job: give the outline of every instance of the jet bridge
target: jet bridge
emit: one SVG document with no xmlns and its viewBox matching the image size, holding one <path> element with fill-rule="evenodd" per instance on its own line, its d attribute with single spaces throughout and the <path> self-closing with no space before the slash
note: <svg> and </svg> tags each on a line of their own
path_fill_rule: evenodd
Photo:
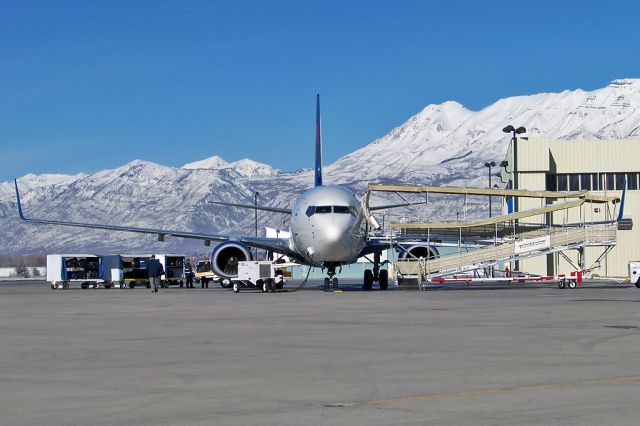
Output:
<svg viewBox="0 0 640 426">
<path fill-rule="evenodd" d="M 512 263 L 528 258 L 558 253 L 569 262 L 577 272 L 588 272 L 598 268 L 601 261 L 615 246 L 617 226 L 615 219 L 615 208 L 620 200 L 616 197 L 610 197 L 581 192 L 563 192 L 504 190 L 493 189 L 370 184 L 367 192 L 363 198 L 364 213 L 372 229 L 380 229 L 377 220 L 372 216 L 368 207 L 371 192 L 376 191 L 400 193 L 426 193 L 428 201 L 428 193 L 465 195 L 469 195 L 540 198 L 542 207 L 471 222 L 410 222 L 389 224 L 390 247 L 398 246 L 398 239 L 410 236 L 421 239 L 428 245 L 457 240 L 458 250 L 452 253 L 428 258 L 397 259 L 393 262 L 394 282 L 398 285 L 403 282 L 414 283 L 420 290 L 434 282 L 443 282 L 443 277 L 458 276 L 467 272 L 478 275 L 478 271 L 491 271 L 494 267 Z M 596 203 L 605 205 L 611 220 L 596 222 L 587 222 L 584 218 L 584 203 Z M 580 222 L 551 225 L 553 215 L 568 211 L 580 209 Z M 585 265 L 584 247 L 599 247 L 603 250 L 591 265 Z M 564 253 L 568 250 L 576 250 L 578 254 L 577 264 Z"/>
</svg>

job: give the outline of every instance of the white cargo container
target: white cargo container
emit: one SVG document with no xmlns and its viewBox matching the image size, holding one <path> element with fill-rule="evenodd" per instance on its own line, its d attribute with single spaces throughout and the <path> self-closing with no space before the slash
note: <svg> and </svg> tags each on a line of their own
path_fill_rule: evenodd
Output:
<svg viewBox="0 0 640 426">
<path fill-rule="evenodd" d="M 55 254 L 51 255 L 47 255 L 47 280 L 50 284 L 52 289 L 65 288 L 69 288 L 72 283 L 79 283 L 81 288 L 97 288 L 101 286 L 108 288 L 113 286 L 112 269 L 117 268 L 120 263 L 119 256 L 115 256 L 111 255 L 103 256 L 92 254 Z"/>
<path fill-rule="evenodd" d="M 630 282 L 636 286 L 636 287 L 640 288 L 640 261 L 633 261 L 629 262 L 629 272 Z"/>
</svg>

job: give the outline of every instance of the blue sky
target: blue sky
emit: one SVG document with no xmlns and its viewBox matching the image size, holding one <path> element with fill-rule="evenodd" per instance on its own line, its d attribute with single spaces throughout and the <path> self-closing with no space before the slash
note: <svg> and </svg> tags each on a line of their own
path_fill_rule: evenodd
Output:
<svg viewBox="0 0 640 426">
<path fill-rule="evenodd" d="M 119 166 L 137 158 L 175 167 L 217 154 L 230 161 L 248 157 L 288 171 L 313 166 L 313 153 L 315 93 L 322 95 L 325 164 L 329 163 L 383 135 L 429 104 L 455 100 L 476 111 L 503 97 L 580 88 L 593 91 L 616 78 L 639 77 L 640 63 L 640 1 L 565 1 L 241 1 L 1 1 L 0 8 L 0 182 L 29 173 L 89 173 Z"/>
</svg>

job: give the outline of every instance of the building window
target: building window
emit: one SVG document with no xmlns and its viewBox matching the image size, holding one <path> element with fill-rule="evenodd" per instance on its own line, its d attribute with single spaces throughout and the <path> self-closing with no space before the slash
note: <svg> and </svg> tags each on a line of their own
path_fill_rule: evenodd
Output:
<svg viewBox="0 0 640 426">
<path fill-rule="evenodd" d="M 626 174 L 624 173 L 619 173 L 617 174 L 616 175 L 616 189 L 618 190 L 622 190 L 625 188 L 625 184 Z"/>
<path fill-rule="evenodd" d="M 614 190 L 615 188 L 615 173 L 606 173 L 605 176 L 605 189 L 608 190 Z"/>
<path fill-rule="evenodd" d="M 594 191 L 600 190 L 601 187 L 599 178 L 598 173 L 593 173 L 591 174 L 592 182 L 592 190 L 596 190 Z"/>
<path fill-rule="evenodd" d="M 589 174 L 581 174 L 580 177 L 580 189 L 584 191 L 588 191 L 591 190 L 591 175 Z"/>
<path fill-rule="evenodd" d="M 632 190 L 637 190 L 638 188 L 638 173 L 627 173 L 627 189 Z"/>
<path fill-rule="evenodd" d="M 556 180 L 557 178 L 555 174 L 546 174 L 545 177 L 545 183 L 546 191 L 557 191 L 557 182 Z"/>
<path fill-rule="evenodd" d="M 569 177 L 569 190 L 572 191 L 579 191 L 579 176 L 581 175 L 575 174 L 570 174 Z"/>
<path fill-rule="evenodd" d="M 558 174 L 557 177 L 557 190 L 560 191 L 567 191 L 568 185 L 568 175 L 564 174 Z"/>
</svg>

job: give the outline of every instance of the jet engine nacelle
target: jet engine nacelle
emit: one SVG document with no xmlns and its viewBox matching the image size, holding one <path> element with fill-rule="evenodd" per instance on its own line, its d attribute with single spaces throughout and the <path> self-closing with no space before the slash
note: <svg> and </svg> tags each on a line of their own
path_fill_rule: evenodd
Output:
<svg viewBox="0 0 640 426">
<path fill-rule="evenodd" d="M 402 245 L 404 250 L 400 250 L 399 257 L 401 259 L 412 259 L 417 258 L 432 259 L 438 257 L 439 253 L 436 247 L 425 244 L 415 243 L 408 245 Z"/>
<path fill-rule="evenodd" d="M 233 278 L 238 276 L 238 262 L 242 261 L 253 260 L 253 257 L 250 248 L 239 242 L 229 241 L 217 245 L 212 252 L 211 261 L 212 269 L 214 273 L 222 278 Z"/>
</svg>

